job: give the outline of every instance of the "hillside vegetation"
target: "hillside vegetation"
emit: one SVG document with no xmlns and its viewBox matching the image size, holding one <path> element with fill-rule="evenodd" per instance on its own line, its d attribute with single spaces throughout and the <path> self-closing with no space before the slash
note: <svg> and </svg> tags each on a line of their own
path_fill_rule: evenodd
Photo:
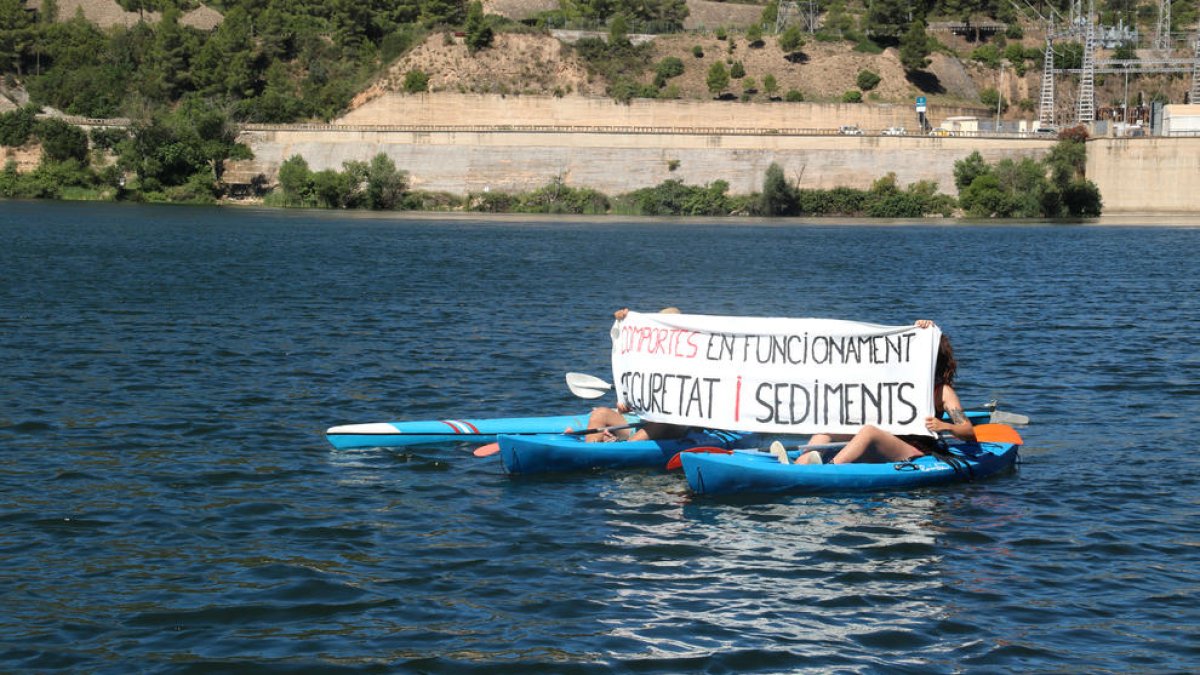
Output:
<svg viewBox="0 0 1200 675">
<path fill-rule="evenodd" d="M 827 0 L 819 4 L 819 29 L 813 34 L 801 30 L 798 16 L 782 34 L 775 34 L 778 4 L 732 5 L 691 0 L 708 28 L 684 32 L 692 10 L 686 0 L 490 0 L 487 6 L 510 15 L 486 14 L 481 4 L 458 0 L 215 0 L 205 5 L 189 0 L 0 0 L 0 67 L 7 87 L 27 90 L 33 104 L 87 117 L 138 116 L 196 98 L 244 122 L 285 122 L 332 119 L 368 90 L 482 91 L 662 98 L 739 98 L 829 100 L 908 102 L 917 94 L 940 96 L 963 103 L 980 103 L 980 90 L 997 87 L 996 69 L 1005 58 L 1010 65 L 1004 93 L 1013 104 L 1032 97 L 1041 60 L 1042 36 L 1011 4 L 989 0 L 924 0 L 920 2 Z M 1157 11 L 1151 1 L 1101 0 L 1104 21 L 1140 25 L 1148 32 Z M 1008 21 L 1007 32 L 982 38 L 927 31 L 927 21 Z M 604 38 L 586 38 L 570 46 L 548 36 L 547 29 L 597 29 Z M 1163 78 L 1143 82 L 1138 91 L 1173 98 L 1184 85 Z M 1177 30 L 1186 30 L 1195 19 L 1195 6 L 1183 4 L 1172 13 Z M 642 31 L 658 34 L 650 45 L 634 46 L 623 38 Z M 1064 45 L 1064 60 L 1078 52 Z M 716 25 L 724 6 L 729 20 Z"/>
</svg>

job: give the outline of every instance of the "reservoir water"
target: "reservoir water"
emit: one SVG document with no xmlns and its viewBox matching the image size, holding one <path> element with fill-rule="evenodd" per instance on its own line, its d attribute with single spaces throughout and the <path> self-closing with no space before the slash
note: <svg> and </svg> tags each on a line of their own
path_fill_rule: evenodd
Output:
<svg viewBox="0 0 1200 675">
<path fill-rule="evenodd" d="M 0 201 L 0 672 L 512 672 L 1196 672 L 1200 661 L 1200 228 L 1044 224 L 850 223 L 452 217 Z M 887 324 L 934 318 L 955 342 L 960 394 L 970 408 L 998 398 L 1001 408 L 1031 416 L 1018 473 L 985 482 L 909 492 L 716 500 L 691 496 L 681 476 L 643 470 L 515 480 L 465 446 L 334 451 L 322 437 L 328 425 L 389 420 L 558 414 L 588 410 L 562 383 L 567 370 L 607 376 L 611 311 L 623 305 L 652 312 L 666 304 L 697 313 L 846 318 Z"/>
</svg>

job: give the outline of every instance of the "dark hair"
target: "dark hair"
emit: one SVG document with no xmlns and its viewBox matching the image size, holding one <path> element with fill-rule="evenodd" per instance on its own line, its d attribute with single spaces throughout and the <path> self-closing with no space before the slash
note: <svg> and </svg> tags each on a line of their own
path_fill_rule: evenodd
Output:
<svg viewBox="0 0 1200 675">
<path fill-rule="evenodd" d="M 949 338 L 944 334 L 942 334 L 940 340 L 935 368 L 935 385 L 953 385 L 957 369 L 957 364 Z"/>
</svg>

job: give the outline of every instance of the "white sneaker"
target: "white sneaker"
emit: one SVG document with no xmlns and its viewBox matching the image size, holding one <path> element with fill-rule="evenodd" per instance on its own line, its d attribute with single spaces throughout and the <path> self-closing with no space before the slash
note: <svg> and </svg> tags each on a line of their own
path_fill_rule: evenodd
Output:
<svg viewBox="0 0 1200 675">
<path fill-rule="evenodd" d="M 781 464 L 789 464 L 790 462 L 785 446 L 779 441 L 773 441 L 768 449 L 769 453 L 776 457 Z"/>
</svg>

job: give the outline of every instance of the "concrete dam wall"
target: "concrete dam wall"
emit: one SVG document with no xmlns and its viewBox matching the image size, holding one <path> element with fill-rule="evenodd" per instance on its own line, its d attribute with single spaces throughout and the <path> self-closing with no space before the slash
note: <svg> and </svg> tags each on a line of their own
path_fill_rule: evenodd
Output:
<svg viewBox="0 0 1200 675">
<path fill-rule="evenodd" d="M 1106 213 L 1130 212 L 1151 213 L 1200 213 L 1200 137 L 1143 137 L 1139 138 L 1100 138 L 1088 142 L 1086 174 L 1100 189 Z"/>
<path fill-rule="evenodd" d="M 365 161 L 382 152 L 409 174 L 413 188 L 461 195 L 488 190 L 515 192 L 538 188 L 557 178 L 574 187 L 589 187 L 614 195 L 676 179 L 693 186 L 725 180 L 734 194 L 759 191 L 768 165 L 779 162 L 790 179 L 807 188 L 864 187 L 892 171 L 902 185 L 922 180 L 936 181 L 942 191 L 953 193 L 953 163 L 978 149 L 989 162 L 1008 157 L 1040 157 L 1053 143 L 1038 139 L 986 139 L 836 135 L 837 126 L 854 125 L 869 131 L 898 125 L 916 130 L 914 107 L 885 105 L 634 100 L 630 105 L 596 98 L 454 94 L 418 95 L 382 94 L 329 125 L 245 126 L 240 139 L 254 150 L 255 160 L 231 164 L 226 175 L 231 182 L 245 182 L 259 173 L 273 180 L 282 161 L 296 154 L 304 157 L 312 170 L 341 169 L 347 160 Z M 982 112 L 974 109 L 931 108 L 933 124 L 946 116 Z"/>
<path fill-rule="evenodd" d="M 316 128 L 247 128 L 239 138 L 251 147 L 256 159 L 231 164 L 226 175 L 229 182 L 246 182 L 258 173 L 274 179 L 282 162 L 295 154 L 304 157 L 312 170 L 341 169 L 347 160 L 365 161 L 382 152 L 410 175 L 412 188 L 460 195 L 488 190 L 515 192 L 533 190 L 557 178 L 574 187 L 589 187 L 614 195 L 676 179 L 692 186 L 722 180 L 729 182 L 731 194 L 759 192 L 770 163 L 780 163 L 787 177 L 805 188 L 864 187 L 892 171 L 901 185 L 923 180 L 936 181 L 942 191 L 954 194 L 953 163 L 978 150 L 987 161 L 1029 156 L 1039 159 L 1054 143 L 1047 140 L 860 136 L 815 136 L 718 130 L 669 133 L 644 130 L 574 130 L 502 131 L 490 127 L 414 130 L 331 127 Z"/>
<path fill-rule="evenodd" d="M 410 175 L 413 188 L 461 195 L 488 190 L 515 192 L 538 188 L 557 178 L 574 187 L 589 187 L 614 195 L 676 179 L 693 186 L 724 179 L 736 195 L 759 191 L 768 165 L 779 162 L 788 178 L 805 188 L 866 187 L 891 171 L 902 186 L 920 180 L 936 181 L 943 192 L 954 194 L 953 164 L 976 150 L 987 160 L 1043 156 L 1055 141 L 1042 139 L 905 136 L 840 136 L 834 132 L 839 125 L 854 124 L 869 132 L 895 125 L 915 129 L 912 107 L 845 104 L 742 103 L 709 101 L 633 101 L 629 106 L 605 99 L 443 94 L 410 96 L 385 93 L 329 125 L 245 126 L 240 138 L 254 150 L 255 160 L 230 164 L 227 180 L 246 183 L 259 173 L 274 181 L 281 163 L 295 154 L 304 157 L 312 170 L 341 169 L 347 160 L 365 161 L 382 152 Z M 1101 189 L 1105 212 L 1200 212 L 1200 138 L 1098 138 L 1088 142 L 1087 174 Z M 980 111 L 930 107 L 930 120 L 935 125 L 946 117 Z"/>
</svg>

